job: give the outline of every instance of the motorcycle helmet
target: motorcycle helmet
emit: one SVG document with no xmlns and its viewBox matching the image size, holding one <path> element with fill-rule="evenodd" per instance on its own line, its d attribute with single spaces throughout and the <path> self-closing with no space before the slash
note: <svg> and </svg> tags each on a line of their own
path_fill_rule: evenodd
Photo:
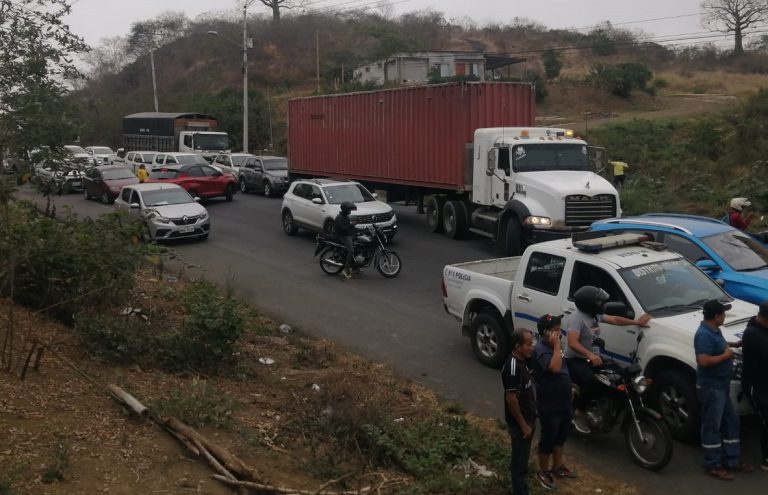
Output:
<svg viewBox="0 0 768 495">
<path fill-rule="evenodd" d="M 349 215 L 351 211 L 353 211 L 357 210 L 357 208 L 355 204 L 351 202 L 347 201 L 345 201 L 340 205 L 340 209 L 343 214 L 348 215 Z"/>
<path fill-rule="evenodd" d="M 735 210 L 740 212 L 744 209 L 742 208 L 751 206 L 751 202 L 747 198 L 740 197 L 734 198 L 730 201 L 730 207 Z"/>
<path fill-rule="evenodd" d="M 574 293 L 574 301 L 578 310 L 593 316 L 603 313 L 603 306 L 609 299 L 609 294 L 604 290 L 594 286 L 583 286 Z"/>
</svg>

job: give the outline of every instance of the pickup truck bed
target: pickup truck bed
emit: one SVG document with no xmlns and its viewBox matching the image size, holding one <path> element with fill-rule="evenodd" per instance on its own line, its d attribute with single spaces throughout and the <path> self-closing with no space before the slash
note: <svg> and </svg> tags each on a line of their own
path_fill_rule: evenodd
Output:
<svg viewBox="0 0 768 495">
<path fill-rule="evenodd" d="M 451 267 L 462 269 L 472 273 L 481 274 L 509 281 L 514 281 L 520 264 L 521 257 L 510 257 L 506 258 L 495 259 L 475 261 L 455 264 Z"/>
</svg>

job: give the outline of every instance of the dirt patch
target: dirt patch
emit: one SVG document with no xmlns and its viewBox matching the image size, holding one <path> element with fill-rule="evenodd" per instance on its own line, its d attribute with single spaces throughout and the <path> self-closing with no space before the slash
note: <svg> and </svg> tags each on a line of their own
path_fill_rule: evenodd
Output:
<svg viewBox="0 0 768 495">
<path fill-rule="evenodd" d="M 240 365 L 225 375 L 202 377 L 192 374 L 169 374 L 136 366 L 120 367 L 103 363 L 89 356 L 73 331 L 17 307 L 15 314 L 17 335 L 42 340 L 100 384 L 116 383 L 148 405 L 161 404 L 179 390 L 204 382 L 233 403 L 231 409 L 223 412 L 227 419 L 220 427 L 204 426 L 197 429 L 260 472 L 268 483 L 315 491 L 333 476 L 319 468 L 324 439 L 306 426 L 307 413 L 325 415 L 330 407 L 337 421 L 356 421 L 349 411 L 372 416 L 379 407 L 398 420 L 409 421 L 455 407 L 443 403 L 429 390 L 416 383 L 399 379 L 391 370 L 344 352 L 331 343 L 307 339 L 295 331 L 281 332 L 277 323 L 262 315 L 250 314 L 248 334 L 241 347 Z M 212 471 L 154 423 L 133 418 L 100 389 L 80 377 L 50 352 L 45 354 L 40 367 L 21 382 L 18 371 L 0 374 L 0 486 L 12 480 L 8 494 L 148 493 L 234 493 L 231 489 L 210 478 Z M 580 479 L 559 486 L 560 493 L 582 493 L 586 487 L 606 493 L 631 495 L 637 492 L 628 485 L 599 477 L 571 458 L 569 463 L 580 472 Z M 147 307 L 160 304 L 160 296 L 182 282 L 157 281 L 144 276 L 132 307 Z M 413 476 L 394 469 L 376 469 L 376 479 L 400 480 L 400 484 L 384 493 L 400 493 L 413 489 Z M 506 434 L 495 420 L 465 416 L 472 424 L 506 442 Z M 346 460 L 336 467 L 358 478 L 371 469 Z M 0 323 L 4 329 L 10 302 L 0 300 Z M 335 397 L 335 403 L 328 404 L 323 397 Z M 164 311 L 176 310 L 165 302 Z"/>
</svg>

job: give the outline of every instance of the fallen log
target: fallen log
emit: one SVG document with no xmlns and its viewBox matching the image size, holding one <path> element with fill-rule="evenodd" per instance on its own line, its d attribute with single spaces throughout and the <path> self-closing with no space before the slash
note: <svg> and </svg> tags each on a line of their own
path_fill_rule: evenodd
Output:
<svg viewBox="0 0 768 495">
<path fill-rule="evenodd" d="M 134 397 L 116 385 L 111 384 L 108 385 L 108 389 L 114 396 L 128 407 L 135 413 L 140 416 L 145 417 L 149 415 L 149 411 L 147 407 L 142 404 Z"/>
</svg>

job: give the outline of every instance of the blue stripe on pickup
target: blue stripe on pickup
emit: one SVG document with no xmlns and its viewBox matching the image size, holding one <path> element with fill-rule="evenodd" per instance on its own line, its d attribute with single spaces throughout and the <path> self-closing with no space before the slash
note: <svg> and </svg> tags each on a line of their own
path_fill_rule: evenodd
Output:
<svg viewBox="0 0 768 495">
<path fill-rule="evenodd" d="M 632 359 L 630 357 L 615 353 L 606 350 L 602 350 L 601 354 L 607 355 L 615 360 L 624 362 L 629 364 L 632 363 Z M 520 312 L 515 312 L 514 315 L 517 318 L 523 319 L 535 322 L 538 322 L 538 318 L 528 314 Z M 563 335 L 567 334 L 563 329 Z"/>
</svg>

